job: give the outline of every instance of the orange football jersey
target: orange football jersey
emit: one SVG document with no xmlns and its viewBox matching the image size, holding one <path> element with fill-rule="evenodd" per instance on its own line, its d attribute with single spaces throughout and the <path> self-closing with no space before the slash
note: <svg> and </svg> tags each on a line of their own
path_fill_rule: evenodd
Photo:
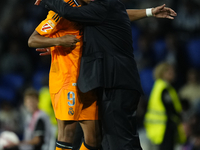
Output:
<svg viewBox="0 0 200 150">
<path fill-rule="evenodd" d="M 61 17 L 56 13 L 52 11 L 49 11 L 49 12 L 46 19 L 40 23 L 36 29 L 37 32 L 41 35 L 47 37 L 53 38 L 63 36 L 67 34 L 76 35 L 76 38 L 80 39 L 80 42 L 76 43 L 76 47 L 73 49 L 60 46 L 51 47 L 51 66 L 49 76 L 49 87 L 50 93 L 56 93 L 62 88 L 68 89 L 71 90 L 77 90 L 77 89 L 76 85 L 79 73 L 81 55 L 82 53 L 82 44 L 83 46 L 82 40 L 83 36 L 82 35 L 82 26 L 79 24 L 65 19 Z M 68 0 L 70 1 L 66 1 L 66 2 L 75 7 L 79 6 L 77 2 L 74 0 Z"/>
</svg>

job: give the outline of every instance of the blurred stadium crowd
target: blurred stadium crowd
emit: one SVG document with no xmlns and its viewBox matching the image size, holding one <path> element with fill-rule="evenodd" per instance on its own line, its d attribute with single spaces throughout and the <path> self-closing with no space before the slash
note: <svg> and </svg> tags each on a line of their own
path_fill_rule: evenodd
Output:
<svg viewBox="0 0 200 150">
<path fill-rule="evenodd" d="M 188 136 L 192 133 L 192 129 L 196 128 L 195 133 L 197 137 L 200 137 L 200 84 L 199 80 L 200 66 L 200 0 L 122 0 L 124 3 L 127 9 L 138 9 L 154 7 L 159 5 L 166 4 L 167 7 L 170 7 L 176 11 L 178 15 L 174 20 L 150 18 L 148 18 L 132 22 L 132 29 L 134 53 L 141 79 L 142 86 L 145 94 L 141 99 L 137 112 L 139 133 L 141 134 L 141 142 L 144 147 L 144 150 L 148 150 L 145 138 L 143 120 L 146 111 L 148 99 L 154 83 L 153 70 L 157 64 L 164 61 L 169 63 L 174 66 L 176 73 L 176 77 L 173 83 L 173 85 L 178 93 L 183 109 L 183 117 L 187 124 L 188 118 L 195 117 L 193 127 L 189 126 L 186 130 L 189 131 Z M 41 57 L 34 49 L 28 47 L 27 43 L 30 35 L 41 21 L 45 19 L 48 11 L 40 7 L 34 5 L 35 0 L 9 0 L 5 1 L 0 1 L 0 132 L 7 130 L 15 132 L 21 139 L 23 127 L 20 123 L 22 119 L 21 110 L 23 103 L 23 91 L 29 87 L 34 87 L 40 94 L 42 98 L 44 88 L 48 88 L 48 74 L 51 60 L 50 56 L 45 56 Z M 200 143 L 200 138 L 198 138 L 198 142 Z"/>
</svg>

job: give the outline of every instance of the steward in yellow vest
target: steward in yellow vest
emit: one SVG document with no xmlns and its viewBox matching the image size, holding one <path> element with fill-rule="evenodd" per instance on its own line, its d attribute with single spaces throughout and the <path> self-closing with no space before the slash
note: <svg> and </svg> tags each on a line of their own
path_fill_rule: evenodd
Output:
<svg viewBox="0 0 200 150">
<path fill-rule="evenodd" d="M 164 63 L 162 64 L 156 68 L 154 73 L 158 73 L 157 78 L 155 82 L 152 90 L 150 96 L 147 108 L 147 112 L 145 116 L 145 121 L 144 123 L 147 134 L 147 136 L 151 142 L 155 145 L 159 145 L 159 150 L 173 150 L 175 142 L 181 143 L 185 143 L 186 137 L 183 131 L 183 129 L 181 125 L 180 112 L 181 114 L 182 109 L 178 96 L 174 88 L 166 81 L 172 81 L 174 71 L 172 67 L 168 63 Z"/>
</svg>

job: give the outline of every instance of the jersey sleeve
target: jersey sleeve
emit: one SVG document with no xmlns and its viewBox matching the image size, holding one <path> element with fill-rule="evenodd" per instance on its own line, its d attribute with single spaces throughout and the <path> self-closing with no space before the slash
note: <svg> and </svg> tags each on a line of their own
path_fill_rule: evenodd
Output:
<svg viewBox="0 0 200 150">
<path fill-rule="evenodd" d="M 60 20 L 61 18 L 58 14 L 52 11 L 49 11 L 46 19 L 41 22 L 36 28 L 35 30 L 41 35 L 47 37 L 49 37 L 56 32 L 57 32 L 57 28 L 56 26 Z"/>
</svg>

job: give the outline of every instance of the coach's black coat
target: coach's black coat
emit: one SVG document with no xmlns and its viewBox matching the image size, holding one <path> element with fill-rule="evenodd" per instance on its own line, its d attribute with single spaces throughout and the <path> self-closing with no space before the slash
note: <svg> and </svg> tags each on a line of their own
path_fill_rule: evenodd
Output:
<svg viewBox="0 0 200 150">
<path fill-rule="evenodd" d="M 80 73 L 78 81 L 78 86 L 82 92 L 86 92 L 90 90 L 98 87 L 111 88 L 135 89 L 142 93 L 142 90 L 139 76 L 136 64 L 134 59 L 132 43 L 132 36 L 130 22 L 124 6 L 119 0 L 96 0 L 87 5 L 80 7 L 72 7 L 67 3 L 62 0 L 42 0 L 41 5 L 56 12 L 61 16 L 69 20 L 85 24 L 84 25 L 84 43 L 82 57 L 81 62 Z"/>
</svg>

